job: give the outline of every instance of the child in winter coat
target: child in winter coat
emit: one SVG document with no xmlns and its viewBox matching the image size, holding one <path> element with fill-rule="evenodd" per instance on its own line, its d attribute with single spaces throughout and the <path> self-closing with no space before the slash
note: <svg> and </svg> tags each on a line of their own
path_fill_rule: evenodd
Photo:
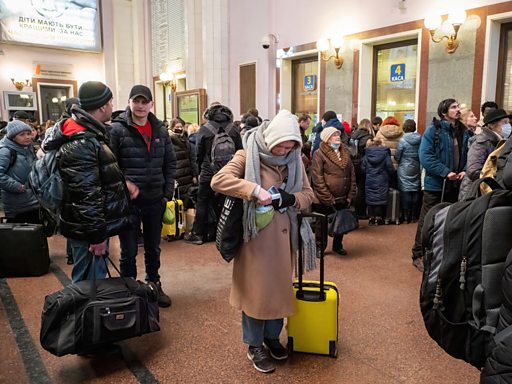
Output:
<svg viewBox="0 0 512 384">
<path fill-rule="evenodd" d="M 362 163 L 362 169 L 365 173 L 366 177 L 365 184 L 366 201 L 369 218 L 369 225 L 381 225 L 385 223 L 384 219 L 386 212 L 388 197 L 389 184 L 390 176 L 395 172 L 391 159 L 391 153 L 389 148 L 383 146 L 382 141 L 376 138 L 376 139 L 369 141 Z"/>
</svg>

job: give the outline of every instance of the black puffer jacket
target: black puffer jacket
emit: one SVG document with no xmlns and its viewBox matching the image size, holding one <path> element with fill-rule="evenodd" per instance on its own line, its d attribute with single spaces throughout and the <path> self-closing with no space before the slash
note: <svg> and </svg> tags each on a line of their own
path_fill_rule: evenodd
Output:
<svg viewBox="0 0 512 384">
<path fill-rule="evenodd" d="M 64 186 L 63 203 L 61 214 L 61 234 L 69 238 L 86 241 L 93 244 L 100 243 L 109 237 L 114 236 L 130 224 L 129 195 L 123 175 L 112 152 L 106 142 L 105 127 L 80 108 L 73 106 L 73 120 L 87 129 L 68 136 L 63 135 L 62 129 L 67 119 L 61 121 L 53 139 L 47 143 L 47 149 L 60 148 L 60 158 L 59 167 Z"/>
<path fill-rule="evenodd" d="M 188 189 L 192 184 L 192 179 L 198 175 L 197 166 L 196 162 L 194 160 L 193 154 L 190 143 L 185 135 L 180 135 L 172 133 L 170 135 L 176 157 L 176 180 L 178 183 L 178 188 L 179 194 L 182 199 L 186 199 L 186 193 Z"/>
<path fill-rule="evenodd" d="M 145 204 L 154 202 L 163 198 L 172 199 L 174 192 L 174 184 L 176 168 L 176 158 L 171 140 L 167 130 L 161 121 L 157 119 L 155 115 L 149 112 L 148 119 L 152 127 L 152 137 L 149 151 L 146 143 L 137 129 L 133 125 L 130 109 L 128 107 L 125 111 L 113 117 L 110 135 L 111 147 L 127 180 L 131 181 L 137 185 L 140 191 L 135 203 Z"/>
</svg>

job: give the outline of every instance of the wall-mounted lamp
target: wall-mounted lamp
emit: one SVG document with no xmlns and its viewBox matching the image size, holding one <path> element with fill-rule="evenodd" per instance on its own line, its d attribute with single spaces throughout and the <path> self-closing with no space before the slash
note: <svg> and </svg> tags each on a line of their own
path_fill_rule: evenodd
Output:
<svg viewBox="0 0 512 384">
<path fill-rule="evenodd" d="M 431 15 L 426 17 L 424 21 L 424 25 L 430 31 L 431 38 L 434 43 L 439 43 L 444 40 L 446 40 L 446 49 L 449 54 L 453 53 L 457 50 L 459 43 L 457 37 L 459 29 L 466 19 L 466 14 L 465 10 L 459 10 L 448 14 L 447 20 L 443 21 L 441 15 Z"/>
<path fill-rule="evenodd" d="M 26 81 L 15 80 L 15 78 L 11 78 L 11 81 L 15 87 L 18 91 L 22 91 L 24 87 L 32 86 L 31 85 L 31 81 L 28 79 L 24 80 Z"/>
<path fill-rule="evenodd" d="M 333 59 L 336 68 L 339 69 L 343 67 L 344 60 L 341 54 L 344 50 L 345 45 L 345 41 L 343 37 L 338 38 L 322 38 L 318 40 L 316 44 L 318 51 L 320 51 L 320 56 L 322 60 L 327 61 Z M 360 40 L 356 38 L 350 39 L 350 48 L 355 51 L 359 49 L 360 45 Z M 331 47 L 335 54 L 328 55 Z"/>
<path fill-rule="evenodd" d="M 319 52 L 320 50 L 320 56 L 322 60 L 327 61 L 334 59 L 334 63 L 337 69 L 340 69 L 342 66 L 344 61 L 342 56 L 340 54 L 340 50 L 344 43 L 342 38 L 322 38 L 317 41 L 316 45 Z M 329 56 L 328 52 L 332 46 L 335 53 Z"/>
<path fill-rule="evenodd" d="M 176 79 L 174 73 L 169 73 L 165 72 L 161 74 L 160 75 L 160 79 L 163 83 L 164 87 L 170 87 L 173 93 L 174 92 L 176 91 Z"/>
</svg>

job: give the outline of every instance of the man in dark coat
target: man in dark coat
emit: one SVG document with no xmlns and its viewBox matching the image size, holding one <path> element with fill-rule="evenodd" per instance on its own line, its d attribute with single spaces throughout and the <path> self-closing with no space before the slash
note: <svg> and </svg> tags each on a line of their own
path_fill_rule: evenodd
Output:
<svg viewBox="0 0 512 384">
<path fill-rule="evenodd" d="M 215 193 L 211 188 L 210 183 L 214 173 L 210 166 L 211 162 L 211 152 L 213 140 L 215 135 L 207 125 L 202 125 L 199 131 L 196 143 L 198 172 L 199 172 L 199 186 L 197 195 L 196 214 L 193 227 L 192 232 L 185 236 L 185 241 L 192 244 L 200 245 L 209 240 L 206 232 L 207 226 L 216 226 L 210 222 L 208 217 L 213 208 L 218 214 L 220 201 L 216 202 Z M 221 104 L 217 104 L 209 107 L 204 116 L 210 125 L 217 131 L 223 130 L 230 136 L 234 143 L 236 150 L 242 149 L 242 144 L 240 134 L 236 130 L 232 128 L 233 114 L 229 108 Z"/>
<path fill-rule="evenodd" d="M 161 307 L 168 307 L 172 304 L 170 297 L 163 292 L 160 280 L 159 270 L 160 266 L 160 244 L 162 225 L 162 219 L 167 201 L 173 199 L 175 184 L 176 158 L 168 132 L 163 123 L 150 111 L 153 106 L 153 99 L 150 89 L 143 85 L 135 85 L 130 91 L 128 108 L 112 120 L 112 128 L 110 134 L 112 149 L 127 180 L 133 182 L 140 190 L 138 197 L 132 201 L 132 216 L 135 226 L 119 235 L 121 250 L 120 266 L 122 276 L 137 278 L 136 257 L 138 249 L 137 238 L 141 222 L 143 227 L 144 248 L 145 252 L 146 281 L 153 282 L 158 286 L 158 302 Z"/>
<path fill-rule="evenodd" d="M 108 238 L 117 235 L 130 224 L 129 199 L 137 196 L 138 188 L 125 180 L 114 155 L 107 144 L 106 130 L 104 123 L 110 120 L 112 112 L 112 93 L 106 85 L 100 82 L 90 81 L 81 85 L 78 94 L 80 106 L 76 105 L 72 107 L 73 116 L 60 121 L 53 138 L 46 143 L 45 149 L 50 150 L 60 148 L 59 170 L 64 188 L 60 222 L 60 230 L 62 235 L 69 239 L 73 251 L 74 263 L 72 274 L 72 282 L 94 278 L 104 278 L 106 274 L 106 264 L 102 261 L 96 261 L 91 269 L 92 257 L 106 255 Z"/>
</svg>

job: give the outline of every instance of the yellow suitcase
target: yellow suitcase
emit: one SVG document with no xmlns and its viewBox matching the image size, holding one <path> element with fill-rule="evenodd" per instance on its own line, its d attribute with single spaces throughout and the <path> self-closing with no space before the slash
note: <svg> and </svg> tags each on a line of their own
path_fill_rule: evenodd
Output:
<svg viewBox="0 0 512 384">
<path fill-rule="evenodd" d="M 185 217 L 184 205 L 182 199 L 174 199 L 167 202 L 167 207 L 175 212 L 175 220 L 174 224 L 163 224 L 161 234 L 164 239 L 170 242 L 175 240 L 182 239 L 186 230 Z"/>
<path fill-rule="evenodd" d="M 290 316 L 287 322 L 288 346 L 289 352 L 300 352 L 325 355 L 337 358 L 339 293 L 336 284 L 331 282 L 324 282 L 324 271 L 323 248 L 320 243 L 316 245 L 320 248 L 320 281 L 302 280 L 302 246 L 299 246 L 299 279 L 293 283 L 296 307 L 294 315 Z M 299 215 L 299 225 L 303 217 L 312 217 L 322 221 L 322 230 L 327 230 L 325 214 L 312 213 Z"/>
</svg>

